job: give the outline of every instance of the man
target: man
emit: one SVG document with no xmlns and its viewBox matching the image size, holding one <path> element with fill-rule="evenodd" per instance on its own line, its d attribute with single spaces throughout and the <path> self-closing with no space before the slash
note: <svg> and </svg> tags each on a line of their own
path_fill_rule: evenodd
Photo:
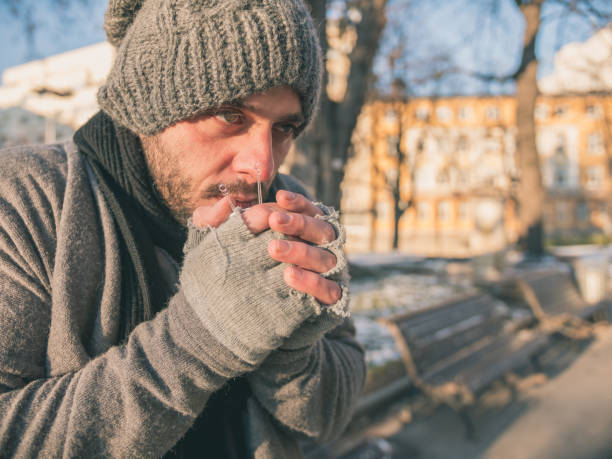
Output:
<svg viewBox="0 0 612 459">
<path fill-rule="evenodd" d="M 354 329 L 347 313 L 348 298 L 346 264 L 342 249 L 344 234 L 335 211 L 310 201 L 294 180 L 276 173 L 295 138 L 311 120 L 320 89 L 320 52 L 311 19 L 300 0 L 111 0 L 104 20 L 108 37 L 118 50 L 113 67 L 97 98 L 102 109 L 74 135 L 74 143 L 14 149 L 1 152 L 0 189 L 0 456 L 31 457 L 300 457 L 298 441 L 304 438 L 328 439 L 339 434 L 347 423 L 364 381 L 363 351 L 354 340 Z M 258 178 L 266 203 L 258 204 Z"/>
</svg>

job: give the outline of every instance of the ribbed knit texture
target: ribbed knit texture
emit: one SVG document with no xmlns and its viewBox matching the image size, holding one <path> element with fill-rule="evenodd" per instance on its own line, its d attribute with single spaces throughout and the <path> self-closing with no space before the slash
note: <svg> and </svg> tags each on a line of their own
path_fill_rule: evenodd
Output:
<svg viewBox="0 0 612 459">
<path fill-rule="evenodd" d="M 120 255 L 122 262 L 122 302 L 120 335 L 124 341 L 138 324 L 151 318 L 166 305 L 171 293 L 164 288 L 155 254 L 154 245 L 163 248 L 180 264 L 182 260 L 182 248 L 186 239 L 186 230 L 174 220 L 155 188 L 149 174 L 140 142 L 137 136 L 124 128 L 116 129 L 111 119 L 100 111 L 75 133 L 74 139 L 81 153 L 87 157 L 96 180 L 109 206 L 120 236 Z"/>
<path fill-rule="evenodd" d="M 321 53 L 316 31 L 309 14 L 301 0 L 110 0 L 105 17 L 105 27 L 109 41 L 119 49 L 106 82 L 99 90 L 98 101 L 101 108 L 120 124 L 140 134 L 152 135 L 175 123 L 211 109 L 275 87 L 286 86 L 293 88 L 299 94 L 306 123 L 311 119 L 319 97 L 321 82 Z"/>
</svg>

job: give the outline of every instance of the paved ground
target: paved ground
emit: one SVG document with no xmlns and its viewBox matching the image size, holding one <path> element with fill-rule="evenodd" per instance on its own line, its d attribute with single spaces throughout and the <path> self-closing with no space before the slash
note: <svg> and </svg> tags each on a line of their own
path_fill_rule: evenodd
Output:
<svg viewBox="0 0 612 459">
<path fill-rule="evenodd" d="M 490 459 L 579 459 L 597 459 L 612 458 L 612 326 L 601 325 L 596 328 L 596 335 L 590 342 L 580 344 L 559 340 L 544 355 L 543 373 L 525 372 L 518 377 L 518 395 L 513 399 L 506 385 L 499 384 L 486 394 L 476 408 L 474 417 L 478 434 L 477 441 L 466 441 L 460 419 L 450 410 L 443 408 L 434 409 L 424 405 L 418 410 L 397 404 L 395 412 L 371 428 L 367 435 L 379 438 L 380 450 L 388 450 L 387 454 L 349 456 L 360 457 L 439 459 L 485 458 Z"/>
</svg>

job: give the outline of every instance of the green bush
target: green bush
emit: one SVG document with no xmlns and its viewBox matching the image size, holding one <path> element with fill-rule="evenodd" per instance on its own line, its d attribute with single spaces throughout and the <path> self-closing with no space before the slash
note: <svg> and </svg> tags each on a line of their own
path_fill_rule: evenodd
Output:
<svg viewBox="0 0 612 459">
<path fill-rule="evenodd" d="M 572 234 L 555 235 L 546 237 L 545 243 L 546 247 L 574 245 L 599 245 L 604 246 L 612 243 L 612 236 L 601 233 L 590 233 L 588 234 L 580 233 Z"/>
</svg>

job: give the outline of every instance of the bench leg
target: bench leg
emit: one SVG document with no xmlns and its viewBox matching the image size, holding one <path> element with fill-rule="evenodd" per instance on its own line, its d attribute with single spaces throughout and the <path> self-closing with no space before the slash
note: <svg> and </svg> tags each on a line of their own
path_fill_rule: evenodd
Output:
<svg viewBox="0 0 612 459">
<path fill-rule="evenodd" d="M 609 322 L 608 311 L 608 306 L 604 307 L 602 307 L 595 311 L 592 316 L 591 321 L 591 322 L 595 323 L 600 322 Z"/>
<path fill-rule="evenodd" d="M 471 441 L 475 441 L 478 439 L 474 423 L 472 417 L 471 408 L 468 406 L 459 409 L 458 413 L 464 425 L 465 429 L 465 436 L 467 440 Z"/>
<path fill-rule="evenodd" d="M 518 387 L 519 381 L 519 377 L 514 373 L 510 372 L 504 375 L 503 380 L 506 386 L 510 391 L 512 403 L 518 399 L 519 393 Z"/>
<path fill-rule="evenodd" d="M 539 373 L 543 372 L 543 366 L 539 355 L 534 354 L 530 357 L 530 361 L 534 371 Z"/>
</svg>

